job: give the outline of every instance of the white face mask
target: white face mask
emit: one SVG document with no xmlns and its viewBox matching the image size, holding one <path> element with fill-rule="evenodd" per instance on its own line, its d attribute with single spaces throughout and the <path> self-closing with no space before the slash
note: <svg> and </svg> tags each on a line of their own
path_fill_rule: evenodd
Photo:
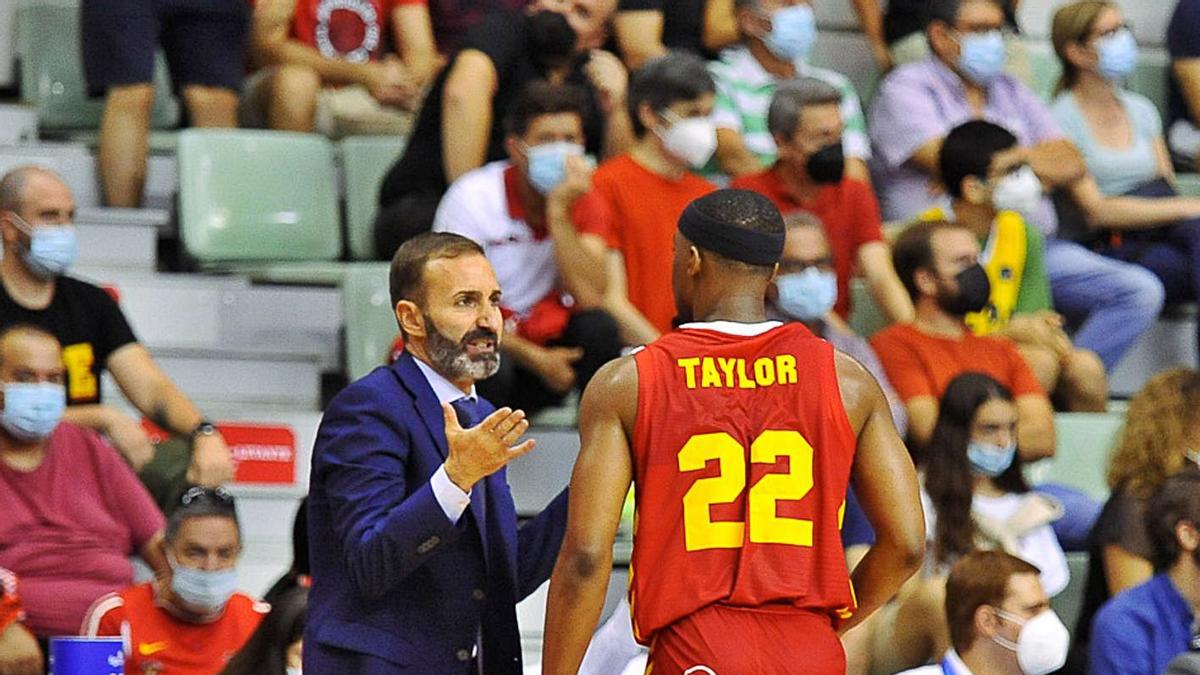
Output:
<svg viewBox="0 0 1200 675">
<path fill-rule="evenodd" d="M 1052 609 L 1048 609 L 1029 619 L 1025 620 L 997 608 L 996 614 L 1003 619 L 1021 626 L 1016 644 L 998 635 L 992 637 L 993 641 L 1009 650 L 1016 652 L 1019 666 L 1025 675 L 1043 675 L 1057 670 L 1065 664 L 1070 640 L 1069 632 Z"/>
<path fill-rule="evenodd" d="M 700 168 L 707 164 L 715 152 L 717 143 L 715 123 L 708 117 L 690 117 L 682 120 L 669 112 L 663 115 L 671 126 L 664 132 L 658 132 L 668 153 L 696 169 Z"/>
<path fill-rule="evenodd" d="M 302 675 L 302 667 L 290 667 L 290 666 L 285 669 L 287 675 Z"/>
<path fill-rule="evenodd" d="M 1030 167 L 1026 165 L 997 181 L 993 193 L 992 200 L 994 208 L 999 211 L 1007 210 L 1014 211 L 1029 220 L 1041 204 L 1043 195 L 1041 183 L 1036 174 Z"/>
</svg>

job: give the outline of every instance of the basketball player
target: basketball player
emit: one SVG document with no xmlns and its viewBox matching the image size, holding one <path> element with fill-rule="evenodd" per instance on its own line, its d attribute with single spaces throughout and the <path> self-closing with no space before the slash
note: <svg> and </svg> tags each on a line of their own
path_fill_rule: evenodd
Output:
<svg viewBox="0 0 1200 675">
<path fill-rule="evenodd" d="M 764 296 L 784 244 L 784 225 L 778 212 L 764 197 L 742 190 L 721 190 L 693 201 L 680 218 L 675 240 L 673 286 L 682 326 L 638 352 L 605 365 L 587 388 L 580 409 L 581 448 L 571 482 L 568 529 L 551 581 L 545 629 L 543 673 L 575 674 L 600 614 L 611 569 L 612 546 L 626 492 L 635 481 L 636 510 L 629 594 L 636 640 L 650 648 L 648 673 L 742 675 L 845 673 L 845 656 L 837 635 L 885 603 L 918 568 L 924 553 L 924 526 L 914 468 L 894 428 L 885 396 L 865 369 L 798 324 L 765 321 Z M 844 560 L 839 530 L 847 484 L 851 479 L 878 540 L 855 570 L 852 584 Z"/>
</svg>

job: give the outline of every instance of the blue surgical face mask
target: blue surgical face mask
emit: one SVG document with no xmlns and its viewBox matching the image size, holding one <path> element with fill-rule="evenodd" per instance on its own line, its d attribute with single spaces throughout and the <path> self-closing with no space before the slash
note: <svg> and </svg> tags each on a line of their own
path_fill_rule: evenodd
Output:
<svg viewBox="0 0 1200 675">
<path fill-rule="evenodd" d="M 967 33 L 960 39 L 960 55 L 958 61 L 958 67 L 962 73 L 977 85 L 986 86 L 1004 71 L 1007 58 L 1006 49 L 1003 36 L 999 30 L 994 30 L 984 33 Z"/>
<path fill-rule="evenodd" d="M 569 142 L 555 142 L 527 147 L 528 175 L 530 182 L 540 194 L 547 195 L 565 179 L 566 166 L 567 158 L 573 156 L 580 157 L 584 156 L 584 147 L 578 144 Z"/>
<path fill-rule="evenodd" d="M 1127 29 L 1121 29 L 1113 34 L 1097 41 L 1097 49 L 1099 57 L 1098 70 L 1102 77 L 1110 81 L 1121 81 L 1127 78 L 1132 72 L 1136 64 L 1138 56 L 1138 45 L 1131 31 Z"/>
<path fill-rule="evenodd" d="M 807 60 L 815 41 L 817 34 L 815 16 L 812 7 L 806 4 L 802 4 L 779 9 L 770 14 L 772 29 L 763 39 L 765 45 L 772 54 L 784 61 Z"/>
<path fill-rule="evenodd" d="M 50 435 L 60 422 L 66 407 L 65 387 L 61 384 L 47 383 L 5 383 L 3 387 L 4 397 L 3 408 L 0 412 L 0 425 L 12 436 L 23 442 L 34 442 L 45 438 Z"/>
<path fill-rule="evenodd" d="M 220 570 L 203 570 L 182 565 L 175 560 L 173 555 L 169 555 L 172 571 L 171 587 L 176 596 L 190 607 L 204 610 L 210 613 L 215 613 L 222 610 L 236 589 L 237 581 L 237 573 L 235 568 Z"/>
<path fill-rule="evenodd" d="M 832 309 L 837 297 L 837 282 L 835 273 L 814 266 L 797 273 L 781 275 L 776 280 L 779 308 L 790 317 L 802 321 L 816 320 L 824 316 Z"/>
<path fill-rule="evenodd" d="M 994 478 L 1004 473 L 1013 463 L 1016 451 L 1016 445 L 1015 441 L 1005 446 L 975 441 L 969 441 L 967 449 L 968 460 L 973 470 L 982 475 Z"/>
<path fill-rule="evenodd" d="M 78 245 L 75 228 L 69 225 L 43 225 L 32 227 L 15 213 L 11 215 L 21 223 L 19 229 L 30 236 L 30 246 L 21 252 L 23 259 L 31 272 L 40 277 L 48 279 L 65 273 L 75 261 L 78 253 Z"/>
</svg>

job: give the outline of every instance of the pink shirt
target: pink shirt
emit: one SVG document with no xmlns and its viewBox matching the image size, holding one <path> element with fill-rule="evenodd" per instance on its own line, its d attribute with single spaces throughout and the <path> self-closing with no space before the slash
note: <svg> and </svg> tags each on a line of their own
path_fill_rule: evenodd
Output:
<svg viewBox="0 0 1200 675">
<path fill-rule="evenodd" d="M 124 589 L 133 583 L 130 557 L 165 527 L 165 520 L 154 501 L 119 454 L 93 431 L 62 422 L 49 437 L 47 457 L 37 469 L 27 473 L 15 470 L 0 461 L 0 566 L 13 570 L 21 578 L 21 595 L 27 616 L 26 625 L 38 636 L 75 635 L 90 604 L 102 595 Z"/>
</svg>

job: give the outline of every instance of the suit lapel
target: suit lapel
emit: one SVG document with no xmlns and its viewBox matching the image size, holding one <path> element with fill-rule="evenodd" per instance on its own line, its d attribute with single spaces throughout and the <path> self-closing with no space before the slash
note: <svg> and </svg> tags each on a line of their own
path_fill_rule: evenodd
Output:
<svg viewBox="0 0 1200 675">
<path fill-rule="evenodd" d="M 443 415 L 440 404 L 430 385 L 414 361 L 414 357 L 407 352 L 403 352 L 392 367 L 402 385 L 411 395 L 419 417 L 431 436 L 443 460 L 448 456 L 448 448 L 445 436 Z"/>
</svg>

